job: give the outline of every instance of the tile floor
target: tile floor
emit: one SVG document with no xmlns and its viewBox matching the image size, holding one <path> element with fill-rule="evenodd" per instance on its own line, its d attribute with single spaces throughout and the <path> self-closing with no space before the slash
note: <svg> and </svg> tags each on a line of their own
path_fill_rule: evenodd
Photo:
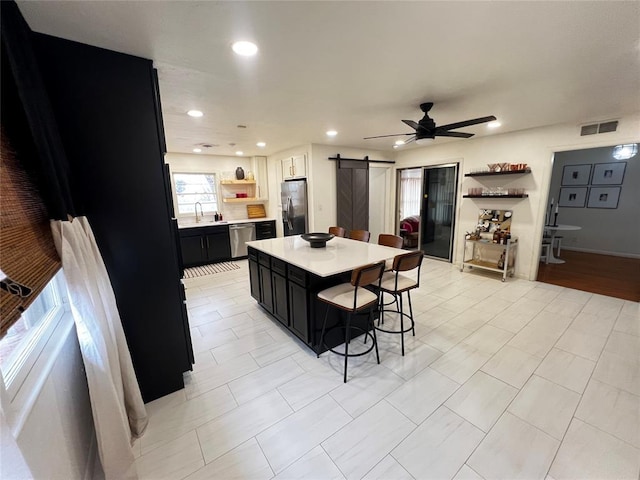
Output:
<svg viewBox="0 0 640 480">
<path fill-rule="evenodd" d="M 504 283 L 487 273 L 461 273 L 451 264 L 428 260 L 423 263 L 421 286 L 413 295 L 416 337 L 406 337 L 406 357 L 400 356 L 399 336 L 379 333 L 381 366 L 369 355 L 350 360 L 348 384 L 342 382 L 342 358 L 326 353 L 319 358 L 260 309 L 249 293 L 247 261 L 240 261 L 241 270 L 188 280 L 186 284 L 192 339 L 197 361 L 193 371 L 185 374 L 186 388 L 148 404 L 150 422 L 146 434 L 134 445 L 140 477 L 151 479 L 453 479 L 638 479 L 640 464 L 640 306 L 636 303 L 535 282 L 512 279 Z"/>
</svg>

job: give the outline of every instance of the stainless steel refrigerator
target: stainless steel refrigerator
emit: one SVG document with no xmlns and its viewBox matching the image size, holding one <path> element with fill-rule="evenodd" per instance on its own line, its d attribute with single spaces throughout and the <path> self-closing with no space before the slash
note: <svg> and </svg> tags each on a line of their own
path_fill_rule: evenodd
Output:
<svg viewBox="0 0 640 480">
<path fill-rule="evenodd" d="M 289 236 L 307 233 L 308 226 L 307 221 L 307 187 L 305 179 L 298 179 L 286 181 L 281 184 L 281 195 L 282 213 L 284 236 Z"/>
</svg>

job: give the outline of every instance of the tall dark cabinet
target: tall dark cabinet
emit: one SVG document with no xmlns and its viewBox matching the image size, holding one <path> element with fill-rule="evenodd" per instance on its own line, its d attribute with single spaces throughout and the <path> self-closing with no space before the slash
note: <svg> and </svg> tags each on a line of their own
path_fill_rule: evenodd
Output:
<svg viewBox="0 0 640 480">
<path fill-rule="evenodd" d="M 177 232 L 171 218 L 171 200 L 167 195 L 164 161 L 165 146 L 156 73 L 150 60 L 123 54 L 45 35 L 35 34 L 36 54 L 69 162 L 74 202 L 89 219 L 113 286 L 125 333 L 144 400 L 150 401 L 184 387 L 183 372 L 192 369 L 193 356 L 177 250 Z"/>
</svg>

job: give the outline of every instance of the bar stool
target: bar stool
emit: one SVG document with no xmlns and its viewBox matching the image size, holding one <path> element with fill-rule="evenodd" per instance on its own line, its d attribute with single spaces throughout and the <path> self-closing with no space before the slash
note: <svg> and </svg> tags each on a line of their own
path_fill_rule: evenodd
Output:
<svg viewBox="0 0 640 480">
<path fill-rule="evenodd" d="M 324 341 L 329 308 L 334 307 L 348 313 L 345 325 L 339 325 L 330 329 L 341 328 L 345 329 L 344 342 L 345 348 L 344 353 L 328 348 L 332 353 L 344 356 L 344 383 L 347 383 L 347 372 L 348 358 L 365 355 L 375 348 L 377 363 L 380 364 L 377 342 L 373 320 L 373 309 L 378 305 L 380 294 L 380 284 L 384 268 L 384 262 L 374 263 L 353 270 L 350 283 L 343 283 L 321 291 L 317 295 L 317 299 L 327 304 L 326 311 L 319 343 L 317 357 L 319 358 L 321 349 L 325 345 Z M 365 334 L 365 343 L 368 336 L 372 339 L 372 344 L 365 352 L 349 354 L 349 346 L 352 329 Z M 368 310 L 368 317 L 367 330 L 351 324 L 352 316 L 361 313 Z M 363 287 L 375 284 L 375 292 Z"/>
<path fill-rule="evenodd" d="M 400 236 L 389 234 L 379 234 L 378 239 L 378 244 L 381 245 L 401 249 L 403 245 L 404 239 Z"/>
<path fill-rule="evenodd" d="M 370 232 L 365 230 L 351 230 L 349 234 L 349 238 L 355 240 L 366 242 L 369 242 L 370 236 Z"/>
<path fill-rule="evenodd" d="M 389 234 L 379 234 L 378 239 L 378 244 L 381 245 L 400 249 L 403 247 L 404 239 L 400 236 Z M 385 262 L 385 271 L 389 271 L 392 269 L 393 259 L 390 259 Z"/>
<path fill-rule="evenodd" d="M 332 226 L 334 227 L 329 227 L 328 233 L 335 235 L 337 237 L 345 237 L 346 233 L 346 230 L 342 227 L 336 226 Z"/>
<path fill-rule="evenodd" d="M 423 251 L 415 251 L 404 254 L 401 254 L 394 257 L 393 266 L 391 271 L 385 272 L 381 281 L 380 292 L 380 313 L 378 325 L 375 329 L 386 333 L 401 334 L 401 346 L 402 354 L 404 357 L 404 333 L 411 331 L 415 337 L 415 323 L 413 317 L 412 306 L 410 294 L 411 290 L 419 287 L 421 265 L 423 258 Z M 388 330 L 380 327 L 380 324 L 384 325 L 384 312 L 393 312 L 399 314 L 400 322 L 400 330 Z M 396 304 L 396 310 L 385 310 L 385 305 L 383 299 L 384 292 L 394 296 L 394 301 L 389 304 Z M 409 314 L 404 313 L 402 293 L 407 293 L 409 308 Z M 415 280 L 408 276 L 401 273 L 410 271 L 417 268 L 417 275 Z M 404 316 L 410 320 L 410 326 L 404 329 Z"/>
</svg>

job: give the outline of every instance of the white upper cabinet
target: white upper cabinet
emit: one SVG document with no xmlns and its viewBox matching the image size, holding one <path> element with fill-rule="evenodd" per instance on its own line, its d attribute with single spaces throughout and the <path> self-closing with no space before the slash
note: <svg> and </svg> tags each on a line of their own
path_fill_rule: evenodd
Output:
<svg viewBox="0 0 640 480">
<path fill-rule="evenodd" d="M 286 158 L 281 161 L 282 165 L 282 176 L 283 180 L 295 178 L 304 178 L 307 176 L 306 159 L 306 155 L 303 154 Z"/>
<path fill-rule="evenodd" d="M 255 178 L 257 191 L 256 192 L 256 197 L 260 200 L 267 200 L 269 196 L 268 187 L 268 178 L 267 157 L 263 156 L 256 156 L 252 158 L 252 167 Z"/>
</svg>

